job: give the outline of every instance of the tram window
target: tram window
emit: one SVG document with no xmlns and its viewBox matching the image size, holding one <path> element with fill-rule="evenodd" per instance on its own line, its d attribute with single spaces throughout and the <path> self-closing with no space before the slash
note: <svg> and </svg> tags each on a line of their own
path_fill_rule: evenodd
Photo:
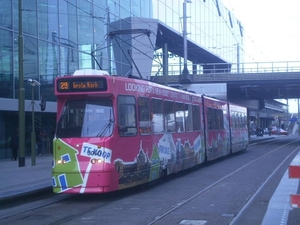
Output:
<svg viewBox="0 0 300 225">
<path fill-rule="evenodd" d="M 137 133 L 136 112 L 135 114 L 136 105 L 135 98 L 132 96 L 118 96 L 118 124 L 119 132 L 120 136 L 133 136 L 137 134 Z"/>
<path fill-rule="evenodd" d="M 146 135 L 151 133 L 150 113 L 149 104 L 149 100 L 148 98 L 140 97 L 138 99 L 138 106 L 139 122 L 139 126 L 140 134 L 142 135 Z"/>
<path fill-rule="evenodd" d="M 238 112 L 235 112 L 235 128 L 238 129 L 239 127 L 239 116 Z"/>
<path fill-rule="evenodd" d="M 114 119 L 112 104 L 111 100 L 105 99 L 77 99 L 75 100 L 70 100 L 65 103 L 62 114 L 58 121 L 56 136 L 60 138 L 75 137 L 99 137 L 108 136 L 112 135 Z"/>
<path fill-rule="evenodd" d="M 231 110 L 230 112 L 230 121 L 231 129 L 234 129 L 235 124 L 233 123 L 235 123 L 234 118 L 234 114 Z"/>
<path fill-rule="evenodd" d="M 244 112 L 243 115 L 243 128 L 247 128 L 247 116 Z"/>
<path fill-rule="evenodd" d="M 213 113 L 213 109 L 209 108 L 207 108 L 207 116 L 208 130 L 213 130 L 214 128 L 214 124 Z"/>
<path fill-rule="evenodd" d="M 185 104 L 185 119 L 186 131 L 193 131 L 193 120 L 192 109 L 192 105 L 190 104 Z"/>
<path fill-rule="evenodd" d="M 243 128 L 243 113 L 240 113 L 240 128 Z"/>
<path fill-rule="evenodd" d="M 217 129 L 221 130 L 224 129 L 224 121 L 223 117 L 224 118 L 223 114 L 223 110 L 218 109 L 216 110 L 217 118 Z"/>
<path fill-rule="evenodd" d="M 177 133 L 178 132 L 185 132 L 185 115 L 184 104 L 182 103 L 175 103 L 175 117 L 176 121 L 175 125 Z"/>
<path fill-rule="evenodd" d="M 201 125 L 200 111 L 200 107 L 196 105 L 193 105 L 192 108 L 193 124 L 194 131 L 199 131 L 201 128 L 200 123 Z"/>
<path fill-rule="evenodd" d="M 164 111 L 165 121 L 165 125 L 168 133 L 169 132 L 175 132 L 175 123 L 174 106 L 174 102 L 169 101 L 165 101 L 164 104 Z"/>
<path fill-rule="evenodd" d="M 224 129 L 223 111 L 224 110 L 219 109 L 207 108 L 208 124 L 208 129 L 211 130 L 220 130 Z"/>
<path fill-rule="evenodd" d="M 163 108 L 163 101 L 160 99 L 152 99 L 151 102 L 151 109 L 152 129 L 154 133 L 163 133 L 164 131 L 164 125 Z"/>
<path fill-rule="evenodd" d="M 232 120 L 233 118 L 232 124 L 233 122 L 233 128 L 236 129 L 237 129 L 238 125 L 237 124 L 237 113 L 235 112 L 233 112 L 233 116 Z"/>
</svg>

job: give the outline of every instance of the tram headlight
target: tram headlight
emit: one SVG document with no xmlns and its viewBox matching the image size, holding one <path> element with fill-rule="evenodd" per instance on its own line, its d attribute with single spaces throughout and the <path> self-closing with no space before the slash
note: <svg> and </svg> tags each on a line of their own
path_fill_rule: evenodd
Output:
<svg viewBox="0 0 300 225">
<path fill-rule="evenodd" d="M 101 159 L 97 159 L 93 158 L 92 160 L 91 158 L 91 164 L 95 164 L 96 163 L 100 164 L 104 161 Z"/>
<path fill-rule="evenodd" d="M 66 164 L 66 160 L 59 159 L 58 161 L 57 159 L 57 164 Z"/>
</svg>

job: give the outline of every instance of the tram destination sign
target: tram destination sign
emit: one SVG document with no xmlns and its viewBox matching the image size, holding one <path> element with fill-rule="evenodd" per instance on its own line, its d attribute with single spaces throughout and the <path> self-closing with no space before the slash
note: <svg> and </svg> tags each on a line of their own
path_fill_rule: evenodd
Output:
<svg viewBox="0 0 300 225">
<path fill-rule="evenodd" d="M 75 78 L 69 79 L 71 78 L 63 79 L 65 78 L 59 79 L 57 81 L 57 91 L 60 92 L 81 92 L 100 91 L 106 91 L 107 89 L 107 83 L 105 78 L 99 78 L 101 77 L 97 78 Z"/>
</svg>

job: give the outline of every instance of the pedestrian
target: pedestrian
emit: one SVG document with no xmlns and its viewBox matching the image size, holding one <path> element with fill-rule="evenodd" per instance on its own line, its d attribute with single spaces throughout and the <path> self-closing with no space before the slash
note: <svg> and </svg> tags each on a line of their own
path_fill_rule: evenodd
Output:
<svg viewBox="0 0 300 225">
<path fill-rule="evenodd" d="M 19 133 L 17 128 L 13 133 L 10 140 L 11 154 L 11 159 L 12 161 L 16 161 L 17 159 L 17 155 L 19 147 Z"/>
<path fill-rule="evenodd" d="M 270 137 L 272 133 L 272 129 L 271 124 L 268 128 L 269 135 Z"/>
</svg>

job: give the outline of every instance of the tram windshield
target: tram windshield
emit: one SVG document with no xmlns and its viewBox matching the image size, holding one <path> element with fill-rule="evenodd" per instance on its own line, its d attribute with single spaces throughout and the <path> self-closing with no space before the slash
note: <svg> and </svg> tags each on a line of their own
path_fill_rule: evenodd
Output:
<svg viewBox="0 0 300 225">
<path fill-rule="evenodd" d="M 108 99 L 77 99 L 67 101 L 63 108 L 63 111 L 57 125 L 57 130 L 56 135 L 58 138 L 81 137 L 106 137 L 111 135 L 113 127 L 114 119 L 113 114 L 112 101 Z"/>
</svg>

